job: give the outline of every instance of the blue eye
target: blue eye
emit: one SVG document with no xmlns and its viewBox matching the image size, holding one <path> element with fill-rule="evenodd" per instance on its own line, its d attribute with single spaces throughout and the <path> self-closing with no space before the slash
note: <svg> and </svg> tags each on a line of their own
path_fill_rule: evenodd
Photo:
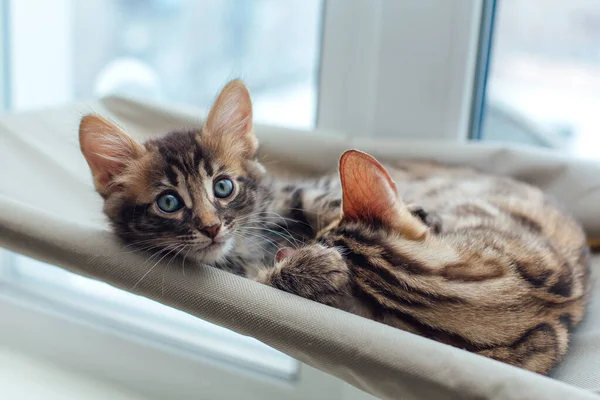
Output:
<svg viewBox="0 0 600 400">
<path fill-rule="evenodd" d="M 183 207 L 183 203 L 180 198 L 176 195 L 172 193 L 168 193 L 160 196 L 156 201 L 157 204 L 160 210 L 166 213 L 171 213 L 175 212 L 179 210 Z"/>
<path fill-rule="evenodd" d="M 234 185 L 231 179 L 227 178 L 222 178 L 214 182 L 214 193 L 217 198 L 227 198 L 233 193 Z"/>
</svg>

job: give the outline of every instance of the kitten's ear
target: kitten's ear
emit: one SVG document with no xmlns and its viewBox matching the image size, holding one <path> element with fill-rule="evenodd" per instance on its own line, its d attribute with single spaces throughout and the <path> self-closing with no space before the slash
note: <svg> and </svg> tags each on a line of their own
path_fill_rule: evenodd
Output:
<svg viewBox="0 0 600 400">
<path fill-rule="evenodd" d="M 348 150 L 341 156 L 339 168 L 343 194 L 342 201 L 343 219 L 356 220 L 368 223 L 376 221 L 384 224 L 394 229 L 410 240 L 420 240 L 424 238 L 428 229 L 422 221 L 413 215 L 398 195 L 396 185 L 382 165 L 373 157 L 365 153 L 355 150 Z"/>
<path fill-rule="evenodd" d="M 106 193 L 109 186 L 115 177 L 122 173 L 128 163 L 140 157 L 145 152 L 145 148 L 139 144 L 116 125 L 105 119 L 96 115 L 87 115 L 82 118 L 79 129 L 79 137 L 81 150 L 92 172 L 96 188 L 101 194 Z"/>
<path fill-rule="evenodd" d="M 237 150 L 245 156 L 250 158 L 254 157 L 258 147 L 258 142 L 254 134 L 253 127 L 252 105 L 249 91 L 241 80 L 233 80 L 224 87 L 215 102 L 209 114 L 203 129 L 203 134 L 207 137 L 217 139 L 221 146 L 229 151 L 233 150 Z"/>
</svg>

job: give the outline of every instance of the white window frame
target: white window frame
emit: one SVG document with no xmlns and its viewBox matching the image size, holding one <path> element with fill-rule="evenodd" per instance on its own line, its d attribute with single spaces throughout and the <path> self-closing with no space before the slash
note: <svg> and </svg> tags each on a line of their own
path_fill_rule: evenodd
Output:
<svg viewBox="0 0 600 400">
<path fill-rule="evenodd" d="M 360 135 L 387 136 L 424 139 L 465 140 L 469 135 L 475 78 L 478 58 L 479 28 L 482 20 L 483 0 L 328 0 L 325 12 L 324 34 L 318 107 L 318 127 L 337 130 L 353 136 Z"/>
<path fill-rule="evenodd" d="M 468 137 L 476 71 L 478 42 L 483 0 L 324 0 L 323 36 L 318 95 L 317 127 L 346 134 L 451 140 L 463 140 Z M 10 275 L 4 276 L 0 259 L 0 314 L 7 329 L 0 330 L 1 343 L 74 369 L 86 371 L 94 376 L 154 398 L 190 398 L 202 393 L 205 398 L 286 399 L 358 399 L 367 397 L 337 379 L 301 363 L 297 379 L 286 381 L 243 369 L 200 354 L 191 354 L 152 338 L 141 330 L 125 332 L 116 325 L 95 318 L 93 310 L 48 299 L 47 293 L 10 280 Z M 14 109 L 27 109 L 69 102 L 73 97 L 71 77 L 72 65 L 70 19 L 71 0 L 12 0 L 9 9 L 9 47 L 0 49 L 10 54 L 8 68 L 11 73 L 7 103 Z M 38 34 L 31 35 L 32 24 Z"/>
</svg>

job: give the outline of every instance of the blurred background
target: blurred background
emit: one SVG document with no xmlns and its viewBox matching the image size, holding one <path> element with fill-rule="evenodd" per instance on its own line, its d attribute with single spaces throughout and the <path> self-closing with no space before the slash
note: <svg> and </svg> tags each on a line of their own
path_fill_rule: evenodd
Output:
<svg viewBox="0 0 600 400">
<path fill-rule="evenodd" d="M 596 0 L 37 0 L 0 0 L 0 108 L 5 112 L 29 111 L 102 96 L 119 95 L 174 106 L 194 106 L 205 113 L 220 88 L 230 79 L 242 77 L 253 95 L 256 122 L 306 130 L 320 128 L 376 137 L 494 141 L 555 149 L 575 157 L 600 159 L 600 2 Z M 8 388 L 9 398 L 124 398 L 199 398 L 287 398 L 364 399 L 368 396 L 256 341 L 115 288 L 14 254 L 5 254 L 0 261 L 0 319 L 21 321 L 18 328 L 0 330 L 0 388 Z"/>
<path fill-rule="evenodd" d="M 225 81 L 238 77 L 246 81 L 254 98 L 257 122 L 307 129 L 316 127 L 320 100 L 329 97 L 330 85 L 326 71 L 334 57 L 341 59 L 338 68 L 356 68 L 356 64 L 368 65 L 362 58 L 379 57 L 368 52 L 349 57 L 344 46 L 361 47 L 360 38 L 373 36 L 373 26 L 385 26 L 386 21 L 370 15 L 395 7 L 390 0 L 379 0 L 370 5 L 364 1 L 351 1 L 342 11 L 325 18 L 326 0 L 88 0 L 84 2 L 31 0 L 20 2 L 3 0 L 3 89 L 4 109 L 21 110 L 116 94 L 172 104 L 181 103 L 207 108 Z M 478 122 L 468 124 L 466 135 L 473 139 L 516 142 L 565 150 L 582 157 L 600 156 L 596 112 L 600 103 L 600 3 L 594 0 L 502 0 L 488 1 L 456 0 L 454 7 L 460 9 L 476 6 L 481 13 L 480 28 L 471 30 L 478 35 L 477 69 L 480 76 L 470 90 L 484 94 L 472 98 L 476 102 L 469 118 Z M 399 57 L 410 57 L 415 50 L 406 51 L 406 27 L 393 30 L 386 28 L 379 32 L 379 42 L 369 42 Z M 409 1 L 400 1 L 403 13 L 415 12 L 437 19 L 440 12 L 439 0 L 426 0 L 420 7 Z M 387 59 L 381 56 L 371 76 L 382 76 Z M 351 37 L 354 42 L 339 44 L 330 39 L 337 34 Z M 349 18 L 348 14 L 361 12 L 367 13 L 363 20 Z M 426 83 L 436 84 L 440 74 L 423 78 Z M 422 51 L 436 51 L 423 37 Z M 386 45 L 388 38 L 399 43 L 397 47 Z M 361 98 L 364 92 L 359 90 L 354 95 Z M 385 80 L 395 80 L 393 72 Z"/>
<path fill-rule="evenodd" d="M 72 97 L 79 99 L 118 93 L 160 102 L 181 102 L 205 107 L 210 104 L 225 82 L 238 76 L 248 81 L 249 88 L 254 95 L 258 119 L 269 123 L 310 128 L 314 127 L 319 63 L 321 24 L 323 8 L 322 0 L 250 1 L 226 0 L 190 1 L 174 0 L 93 0 L 73 3 L 71 18 L 73 36 L 72 49 Z M 102 27 L 102 35 L 87 27 Z"/>
<path fill-rule="evenodd" d="M 486 104 L 483 128 L 480 134 L 482 139 L 488 139 L 525 142 L 553 148 L 564 149 L 577 156 L 600 159 L 600 122 L 598 111 L 600 107 L 600 2 L 593 0 L 498 0 L 492 36 L 491 63 L 487 78 Z"/>
</svg>

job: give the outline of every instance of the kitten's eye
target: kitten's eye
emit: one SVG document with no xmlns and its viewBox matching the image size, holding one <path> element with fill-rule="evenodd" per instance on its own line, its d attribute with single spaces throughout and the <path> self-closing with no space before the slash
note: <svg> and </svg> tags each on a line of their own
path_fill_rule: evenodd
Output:
<svg viewBox="0 0 600 400">
<path fill-rule="evenodd" d="M 227 178 L 222 178 L 214 182 L 214 193 L 217 198 L 227 198 L 233 193 L 234 185 L 231 179 Z"/>
<path fill-rule="evenodd" d="M 175 212 L 179 210 L 183 207 L 183 203 L 179 197 L 175 194 L 171 193 L 167 193 L 162 195 L 157 198 L 156 202 L 160 210 L 166 213 L 171 213 Z"/>
</svg>

